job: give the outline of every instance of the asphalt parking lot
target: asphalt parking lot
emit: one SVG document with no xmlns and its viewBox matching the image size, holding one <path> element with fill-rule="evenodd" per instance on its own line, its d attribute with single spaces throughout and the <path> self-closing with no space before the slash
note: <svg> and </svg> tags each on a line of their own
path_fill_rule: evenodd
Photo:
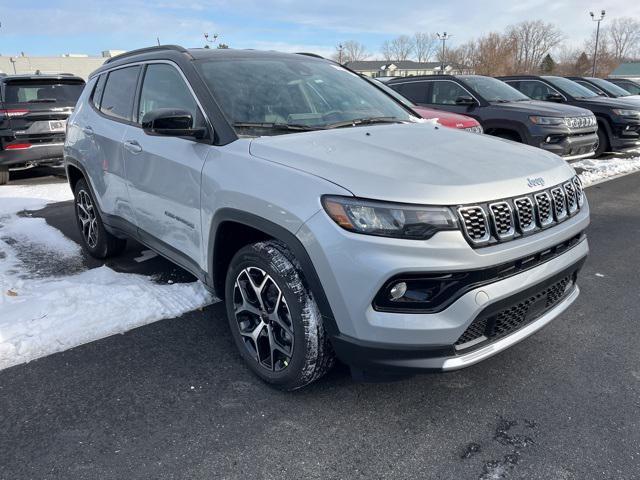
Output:
<svg viewBox="0 0 640 480">
<path fill-rule="evenodd" d="M 207 478 L 241 479 L 298 478 L 320 479 L 383 478 L 457 479 L 636 479 L 640 470 L 640 334 L 637 326 L 640 298 L 637 281 L 640 252 L 636 246 L 640 237 L 640 173 L 588 188 L 593 218 L 589 233 L 592 252 L 579 281 L 583 293 L 572 309 L 534 336 L 499 355 L 461 372 L 420 376 L 392 383 L 366 384 L 352 382 L 347 368 L 339 366 L 325 378 L 301 392 L 281 393 L 261 383 L 241 363 L 228 331 L 222 303 L 175 319 L 165 320 L 0 372 L 0 479 L 68 479 Z M 191 281 L 188 275 L 159 257 L 137 263 L 143 248 L 134 244 L 111 267 L 137 273 L 160 274 L 173 281 Z M 74 240 L 75 232 L 69 202 L 47 206 L 39 215 Z"/>
</svg>

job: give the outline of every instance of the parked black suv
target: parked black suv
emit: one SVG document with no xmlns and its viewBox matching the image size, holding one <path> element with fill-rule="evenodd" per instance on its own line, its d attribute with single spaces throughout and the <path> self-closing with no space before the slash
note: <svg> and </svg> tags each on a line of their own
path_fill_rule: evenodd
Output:
<svg viewBox="0 0 640 480">
<path fill-rule="evenodd" d="M 607 80 L 593 77 L 585 77 L 569 76 L 568 79 L 572 80 L 599 95 L 612 98 L 619 98 L 625 100 L 631 100 L 640 106 L 640 96 L 632 94 L 623 88 Z"/>
<path fill-rule="evenodd" d="M 640 95 L 640 83 L 629 79 L 615 78 L 607 78 L 606 80 L 622 88 L 628 92 L 633 95 Z"/>
<path fill-rule="evenodd" d="M 54 75 L 38 75 L 8 75 L 0 77 L 0 184 L 6 184 L 9 178 L 9 168 L 22 168 L 42 164 L 57 164 L 62 161 L 65 136 L 66 121 L 73 109 L 86 83 L 82 78 L 66 74 Z"/>
<path fill-rule="evenodd" d="M 623 150 L 640 146 L 640 107 L 626 100 L 603 97 L 571 80 L 562 77 L 552 76 L 540 76 L 524 75 L 520 76 L 498 77 L 507 83 L 532 98 L 582 107 L 591 110 L 596 116 L 598 123 L 599 146 L 595 155 L 599 155 L 608 150 Z"/>
<path fill-rule="evenodd" d="M 585 158 L 593 156 L 598 143 L 596 120 L 592 113 L 587 110 L 563 105 L 552 105 L 531 99 L 504 83 L 491 77 L 474 75 L 449 76 L 448 74 L 399 78 L 386 84 L 419 105 L 427 105 L 433 108 L 454 112 L 470 116 L 478 120 L 484 128 L 485 133 L 541 148 L 569 159 Z"/>
</svg>

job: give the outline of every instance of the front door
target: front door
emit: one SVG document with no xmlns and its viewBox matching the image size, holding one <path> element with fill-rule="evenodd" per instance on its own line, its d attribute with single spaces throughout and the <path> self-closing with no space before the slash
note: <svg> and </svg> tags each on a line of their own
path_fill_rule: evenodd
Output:
<svg viewBox="0 0 640 480">
<path fill-rule="evenodd" d="M 129 191 L 141 240 L 189 268 L 203 263 L 200 205 L 201 172 L 209 151 L 213 148 L 210 144 L 198 142 L 193 139 L 145 134 L 140 125 L 147 113 L 164 107 L 191 111 L 195 126 L 204 126 L 206 122 L 192 92 L 177 66 L 165 62 L 146 65 L 136 113 L 134 117 L 136 125 L 128 126 L 123 143 Z"/>
</svg>

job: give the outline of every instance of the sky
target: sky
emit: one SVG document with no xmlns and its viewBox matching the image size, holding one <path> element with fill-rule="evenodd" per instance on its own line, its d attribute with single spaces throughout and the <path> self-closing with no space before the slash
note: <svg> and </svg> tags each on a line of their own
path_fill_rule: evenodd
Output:
<svg viewBox="0 0 640 480">
<path fill-rule="evenodd" d="M 312 52 L 324 55 L 332 54 L 337 44 L 351 39 L 365 44 L 373 59 L 378 56 L 382 41 L 399 35 L 417 32 L 447 32 L 452 35 L 450 45 L 454 46 L 491 31 L 501 31 L 507 26 L 520 21 L 540 19 L 554 23 L 565 32 L 568 44 L 580 46 L 595 28 L 588 14 L 589 10 L 607 10 L 603 26 L 614 17 L 629 16 L 640 19 L 640 1 L 634 0 L 458 0 L 401 0 L 378 2 L 367 0 L 329 0 L 325 1 L 281 0 L 187 0 L 183 2 L 164 0 L 115 0 L 103 1 L 41 0 L 33 1 L 0 0 L 0 55 L 59 55 L 67 53 L 98 55 L 104 50 L 129 50 L 156 44 L 157 38 L 164 44 L 174 43 L 189 47 L 201 47 L 205 45 L 204 33 L 219 34 L 218 40 L 234 48 L 247 48 Z"/>
</svg>

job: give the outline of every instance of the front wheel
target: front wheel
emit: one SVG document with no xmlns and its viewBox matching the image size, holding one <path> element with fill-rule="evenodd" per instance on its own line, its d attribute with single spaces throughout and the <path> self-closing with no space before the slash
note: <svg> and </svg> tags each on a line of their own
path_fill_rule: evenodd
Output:
<svg viewBox="0 0 640 480">
<path fill-rule="evenodd" d="M 285 245 L 277 241 L 265 241 L 246 246 L 238 251 L 232 260 L 227 273 L 225 289 L 227 314 L 233 336 L 240 353 L 252 371 L 265 381 L 284 390 L 293 390 L 303 387 L 324 375 L 334 363 L 334 355 L 326 334 L 318 307 L 306 284 L 300 267 L 292 253 Z"/>
<path fill-rule="evenodd" d="M 595 151 L 595 158 L 599 157 L 606 152 L 610 150 L 610 146 L 608 136 L 606 131 L 603 126 L 599 125 L 597 131 L 598 139 L 598 143 L 597 147 Z"/>
</svg>

